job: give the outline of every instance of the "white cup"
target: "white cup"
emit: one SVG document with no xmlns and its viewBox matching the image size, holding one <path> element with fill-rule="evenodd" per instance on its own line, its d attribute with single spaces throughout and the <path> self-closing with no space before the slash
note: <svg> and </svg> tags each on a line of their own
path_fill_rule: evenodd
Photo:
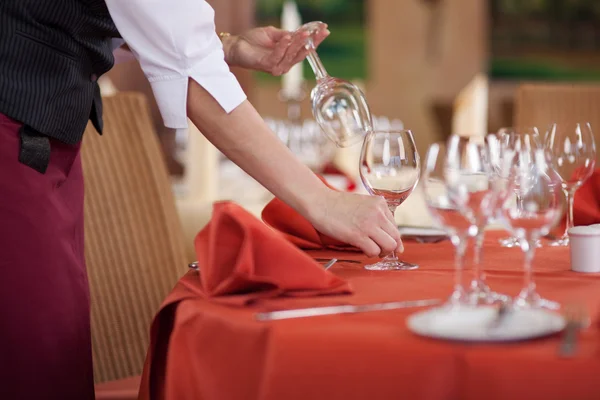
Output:
<svg viewBox="0 0 600 400">
<path fill-rule="evenodd" d="M 569 229 L 571 268 L 573 271 L 585 273 L 600 273 L 600 223 L 595 226 L 579 226 Z"/>
</svg>

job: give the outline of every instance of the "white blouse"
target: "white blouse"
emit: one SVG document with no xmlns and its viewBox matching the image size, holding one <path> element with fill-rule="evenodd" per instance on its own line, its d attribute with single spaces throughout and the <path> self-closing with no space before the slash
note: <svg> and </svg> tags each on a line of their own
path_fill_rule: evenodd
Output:
<svg viewBox="0 0 600 400">
<path fill-rule="evenodd" d="M 188 79 L 192 78 L 215 98 L 215 99 L 228 114 L 246 99 L 246 95 L 225 61 L 222 43 L 215 31 L 214 9 L 205 0 L 105 0 L 112 18 L 124 41 L 140 64 L 151 85 L 165 125 L 170 128 L 183 129 L 188 127 L 187 106 Z M 112 45 L 115 49 L 123 44 L 123 40 L 114 40 Z M 115 54 L 116 60 L 120 58 L 117 50 Z"/>
</svg>

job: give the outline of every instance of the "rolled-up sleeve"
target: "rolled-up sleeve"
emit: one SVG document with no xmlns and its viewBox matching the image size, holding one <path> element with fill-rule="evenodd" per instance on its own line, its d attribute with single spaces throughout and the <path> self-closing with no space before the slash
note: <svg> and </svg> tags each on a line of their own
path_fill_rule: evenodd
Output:
<svg viewBox="0 0 600 400">
<path fill-rule="evenodd" d="M 228 114 L 245 100 L 246 96 L 236 78 L 231 72 L 224 58 L 223 47 L 215 31 L 214 9 L 204 0 L 106 0 L 109 11 L 119 32 L 140 64 L 151 85 L 165 125 L 171 128 L 187 128 L 187 95 L 189 78 L 193 79 L 207 91 L 221 106 Z"/>
</svg>

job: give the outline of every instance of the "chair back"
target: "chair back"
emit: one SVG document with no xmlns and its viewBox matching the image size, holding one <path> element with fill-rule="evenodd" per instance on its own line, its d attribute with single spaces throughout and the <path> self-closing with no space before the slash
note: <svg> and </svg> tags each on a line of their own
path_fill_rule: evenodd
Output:
<svg viewBox="0 0 600 400">
<path fill-rule="evenodd" d="M 121 92 L 103 99 L 105 132 L 101 137 L 89 125 L 82 144 L 82 157 L 85 180 L 85 252 L 90 283 L 92 306 L 92 338 L 96 383 L 133 376 L 141 373 L 148 346 L 150 324 L 162 301 L 187 268 L 183 237 L 164 158 L 152 124 L 146 100 L 142 94 Z"/>
<path fill-rule="evenodd" d="M 550 125 L 554 123 L 574 125 L 579 122 L 589 122 L 593 130 L 597 149 L 600 144 L 600 85 L 584 84 L 568 84 L 564 83 L 550 84 L 526 83 L 519 86 L 517 91 L 514 118 L 516 127 L 537 127 L 542 135 L 546 133 Z M 600 152 L 598 152 L 598 161 L 600 161 Z"/>
</svg>

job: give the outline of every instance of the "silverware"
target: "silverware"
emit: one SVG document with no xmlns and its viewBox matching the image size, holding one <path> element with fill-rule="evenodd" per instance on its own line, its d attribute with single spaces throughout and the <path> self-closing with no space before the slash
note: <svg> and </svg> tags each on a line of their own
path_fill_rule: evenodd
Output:
<svg viewBox="0 0 600 400">
<path fill-rule="evenodd" d="M 326 270 L 332 267 L 338 260 L 334 258 L 335 259 L 327 259 L 326 258 L 327 262 L 324 266 L 325 271 Z M 198 261 L 195 261 L 187 265 L 190 269 L 197 270 L 199 269 L 199 266 Z M 319 259 L 316 260 L 319 261 Z"/>
<path fill-rule="evenodd" d="M 338 262 L 353 263 L 362 264 L 362 261 L 357 260 L 345 259 L 337 259 Z M 315 261 L 320 262 L 326 262 L 330 261 L 330 259 L 324 258 L 315 258 Z"/>
<path fill-rule="evenodd" d="M 566 327 L 558 351 L 559 355 L 563 357 L 571 357 L 575 355 L 577 348 L 578 335 L 579 331 L 585 327 L 588 320 L 587 314 L 584 308 L 580 306 L 567 306 L 565 309 Z"/>
<path fill-rule="evenodd" d="M 338 260 L 334 258 L 333 258 L 324 265 L 324 269 L 327 270 L 333 266 Z"/>
<path fill-rule="evenodd" d="M 255 317 L 260 321 L 267 321 L 287 319 L 319 316 L 339 314 L 344 314 L 368 312 L 389 310 L 416 307 L 424 307 L 438 304 L 442 301 L 438 299 L 428 299 L 424 300 L 400 301 L 373 304 L 357 305 L 342 305 L 319 307 L 303 308 L 277 311 L 263 312 L 257 313 Z"/>
</svg>

